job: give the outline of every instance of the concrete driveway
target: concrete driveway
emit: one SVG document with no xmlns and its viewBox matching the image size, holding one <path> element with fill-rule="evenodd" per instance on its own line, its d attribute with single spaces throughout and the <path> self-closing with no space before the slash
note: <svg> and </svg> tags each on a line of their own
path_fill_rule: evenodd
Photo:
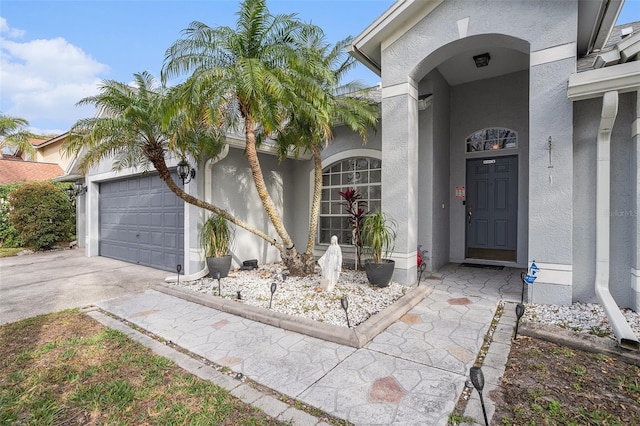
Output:
<svg viewBox="0 0 640 426">
<path fill-rule="evenodd" d="M 172 273 L 101 257 L 85 258 L 83 248 L 4 258 L 0 258 L 0 324 L 13 322 L 41 314 L 54 312 L 69 308 L 84 306 L 125 294 L 142 292 L 154 284 L 162 281 Z"/>
</svg>

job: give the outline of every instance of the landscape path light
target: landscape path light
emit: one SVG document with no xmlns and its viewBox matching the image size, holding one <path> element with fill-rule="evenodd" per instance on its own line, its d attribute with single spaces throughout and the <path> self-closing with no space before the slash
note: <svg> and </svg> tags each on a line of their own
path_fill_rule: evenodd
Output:
<svg viewBox="0 0 640 426">
<path fill-rule="evenodd" d="M 521 274 L 522 285 L 521 302 L 516 305 L 515 309 L 516 317 L 517 317 L 515 331 L 514 336 L 514 340 L 517 339 L 519 324 L 521 317 L 525 314 L 524 295 L 526 280 L 525 281 L 526 275 L 523 271 Z"/>
<path fill-rule="evenodd" d="M 520 303 L 516 305 L 515 310 L 517 318 L 514 336 L 514 340 L 516 340 L 517 339 L 519 324 L 521 318 L 524 314 L 525 310 L 525 306 L 521 303 Z"/>
<path fill-rule="evenodd" d="M 483 413 L 485 424 L 487 426 L 489 426 L 482 391 L 484 387 L 484 378 L 483 373 L 480 367 L 473 366 L 470 370 L 470 378 L 472 383 L 474 387 L 478 392 Z"/>
<path fill-rule="evenodd" d="M 270 289 L 271 295 L 269 306 L 269 309 L 271 309 L 272 305 L 273 296 L 277 288 L 277 282 L 273 282 L 271 285 Z"/>
<path fill-rule="evenodd" d="M 180 273 L 182 269 L 182 265 L 181 264 L 177 264 L 176 269 L 178 274 L 177 279 L 177 283 L 179 286 L 180 282 Z"/>
<path fill-rule="evenodd" d="M 216 271 L 216 278 L 218 282 L 218 286 L 219 294 L 217 295 L 221 296 L 221 275 L 219 271 Z"/>
<path fill-rule="evenodd" d="M 341 305 L 342 307 L 345 312 L 347 324 L 348 328 L 350 328 L 350 324 L 348 314 L 348 301 L 347 297 L 343 297 L 340 299 Z"/>
</svg>

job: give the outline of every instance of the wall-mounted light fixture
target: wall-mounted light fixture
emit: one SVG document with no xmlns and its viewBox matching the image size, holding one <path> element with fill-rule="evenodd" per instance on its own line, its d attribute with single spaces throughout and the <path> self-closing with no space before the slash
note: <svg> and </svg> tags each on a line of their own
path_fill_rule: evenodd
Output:
<svg viewBox="0 0 640 426">
<path fill-rule="evenodd" d="M 66 190 L 68 194 L 69 197 L 77 197 L 82 195 L 86 193 L 88 189 L 83 184 L 81 180 L 77 180 L 74 185 L 73 187 L 68 187 Z"/>
<path fill-rule="evenodd" d="M 195 169 L 191 168 L 190 164 L 183 158 L 177 165 L 177 171 L 178 175 L 182 182 L 183 186 L 191 181 L 195 177 L 196 173 Z"/>
<path fill-rule="evenodd" d="M 488 66 L 489 62 L 491 58 L 489 52 L 474 56 L 473 55 L 473 59 L 477 68 Z"/>
</svg>

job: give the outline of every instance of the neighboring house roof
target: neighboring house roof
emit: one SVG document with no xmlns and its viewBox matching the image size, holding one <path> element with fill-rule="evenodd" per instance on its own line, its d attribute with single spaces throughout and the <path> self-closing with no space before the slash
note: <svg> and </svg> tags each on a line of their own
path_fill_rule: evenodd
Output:
<svg viewBox="0 0 640 426">
<path fill-rule="evenodd" d="M 32 143 L 36 148 L 41 148 L 45 146 L 50 145 L 56 142 L 64 140 L 67 136 L 68 136 L 69 132 L 66 132 L 59 135 L 51 137 L 49 137 L 45 139 L 40 141 L 38 144 Z"/>
<path fill-rule="evenodd" d="M 41 145 L 50 140 L 50 137 L 32 137 L 34 138 L 29 138 L 29 143 L 30 141 L 31 145 L 37 148 Z"/>
<path fill-rule="evenodd" d="M 48 180 L 63 175 L 64 173 L 59 164 L 43 163 L 39 163 L 27 161 L 23 161 L 12 159 L 0 159 L 0 184 L 7 184 Z"/>
</svg>

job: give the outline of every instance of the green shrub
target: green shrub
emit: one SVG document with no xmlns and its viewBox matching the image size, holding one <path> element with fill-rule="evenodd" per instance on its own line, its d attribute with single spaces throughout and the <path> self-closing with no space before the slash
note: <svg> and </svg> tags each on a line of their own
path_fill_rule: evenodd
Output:
<svg viewBox="0 0 640 426">
<path fill-rule="evenodd" d="M 75 230 L 75 211 L 68 196 L 61 187 L 50 182 L 33 182 L 24 184 L 10 192 L 8 197 L 10 206 L 8 218 L 18 231 L 26 246 L 39 250 L 51 249 L 56 243 L 69 241 Z"/>
<path fill-rule="evenodd" d="M 8 185 L 0 185 L 0 247 L 9 248 L 16 248 L 24 246 L 24 242 L 20 237 L 19 233 L 15 226 L 10 222 L 8 217 L 9 209 L 9 205 L 8 196 L 9 192 L 18 187 L 18 184 L 12 184 Z"/>
</svg>

